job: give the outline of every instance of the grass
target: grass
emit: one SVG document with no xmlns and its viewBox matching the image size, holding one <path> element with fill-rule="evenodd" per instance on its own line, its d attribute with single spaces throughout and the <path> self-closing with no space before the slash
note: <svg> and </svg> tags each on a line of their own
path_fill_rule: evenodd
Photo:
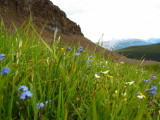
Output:
<svg viewBox="0 0 160 120">
<path fill-rule="evenodd" d="M 5 59 L 0 61 L 0 69 L 7 66 L 11 72 L 1 75 L 0 76 L 0 119 L 9 120 L 9 119 L 18 120 L 46 120 L 50 119 L 61 120 L 126 120 L 130 119 L 134 120 L 139 120 L 143 119 L 148 120 L 159 118 L 160 102 L 159 84 L 160 74 L 136 66 L 132 66 L 127 64 L 115 62 L 110 58 L 105 57 L 100 53 L 95 53 L 88 51 L 81 52 L 79 56 L 74 56 L 74 54 L 78 52 L 76 48 L 80 46 L 69 46 L 73 49 L 69 51 L 68 46 L 63 46 L 57 39 L 50 44 L 46 43 L 34 29 L 34 25 L 31 23 L 16 30 L 16 32 L 11 34 L 5 28 L 1 21 L 0 28 L 0 54 L 5 54 Z M 27 86 L 29 91 L 31 91 L 33 95 L 23 100 L 20 97 L 23 91 L 17 89 L 22 85 Z M 149 89 L 153 86 L 157 86 L 156 95 L 150 95 L 150 91 L 145 89 Z M 43 103 L 44 107 L 40 108 L 35 107 L 39 103 Z M 145 82 L 144 79 L 150 79 L 149 83 Z M 101 73 L 108 70 L 110 71 L 107 74 Z M 49 100 L 48 104 L 45 104 L 44 102 Z M 150 77 L 154 75 L 155 77 Z"/>
<path fill-rule="evenodd" d="M 153 45 L 138 46 L 130 47 L 114 51 L 117 52 L 120 54 L 127 56 L 129 58 L 141 59 L 144 58 L 147 60 L 160 61 L 160 49 L 159 51 L 160 47 L 160 44 L 151 44 Z"/>
<path fill-rule="evenodd" d="M 150 71 L 157 72 L 157 73 L 160 72 L 160 64 L 153 64 L 149 65 L 144 65 L 143 68 Z"/>
</svg>

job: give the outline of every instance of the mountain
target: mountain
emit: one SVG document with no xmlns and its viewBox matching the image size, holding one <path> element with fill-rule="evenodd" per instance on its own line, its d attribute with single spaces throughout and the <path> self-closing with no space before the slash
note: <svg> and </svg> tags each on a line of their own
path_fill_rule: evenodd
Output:
<svg viewBox="0 0 160 120">
<path fill-rule="evenodd" d="M 119 40 L 105 41 L 101 43 L 101 46 L 107 49 L 115 51 L 113 50 L 116 50 L 126 48 L 132 46 L 138 46 L 147 45 L 151 44 L 160 43 L 160 38 L 151 38 L 147 40 L 139 39 L 123 39 Z"/>
<path fill-rule="evenodd" d="M 9 29 L 13 32 L 15 29 L 15 25 L 18 29 L 24 22 L 26 22 L 30 21 L 30 17 L 32 18 L 32 22 L 36 27 L 37 32 L 39 33 L 43 30 L 42 34 L 41 34 L 43 39 L 49 42 L 54 38 L 54 32 L 58 30 L 57 37 L 59 37 L 60 35 L 62 43 L 66 43 L 69 45 L 74 45 L 78 44 L 85 47 L 89 47 L 92 51 L 95 50 L 95 47 L 97 51 L 102 50 L 104 51 L 104 49 L 100 47 L 96 47 L 98 45 L 96 45 L 90 40 L 84 37 L 84 36 L 79 25 L 68 18 L 64 11 L 62 11 L 59 7 L 55 5 L 49 0 L 0 0 L 0 20 L 3 20 L 5 27 Z M 105 51 L 110 52 L 110 51 L 105 50 Z"/>
<path fill-rule="evenodd" d="M 114 51 L 116 52 L 123 55 L 129 57 L 127 58 L 138 59 L 143 59 L 148 60 L 159 61 L 160 63 L 160 43 L 156 44 L 154 44 L 142 46 L 138 46 L 130 47 Z"/>
<path fill-rule="evenodd" d="M 61 37 L 61 41 L 63 44 L 70 45 L 75 45 L 82 46 L 86 49 L 91 50 L 89 51 L 96 52 L 100 51 L 102 52 L 106 55 L 110 55 L 110 51 L 98 46 L 90 40 L 86 38 L 83 34 L 79 25 L 68 18 L 64 11 L 62 11 L 59 7 L 55 5 L 49 0 L 0 0 L 0 22 L 3 21 L 5 26 L 8 30 L 9 31 L 14 32 L 16 31 L 15 27 L 19 28 L 20 27 L 24 24 L 25 24 L 31 21 L 34 25 L 38 33 L 40 33 L 42 38 L 48 42 L 51 42 L 55 36 L 54 35 L 55 31 L 57 31 L 57 37 Z M 113 53 L 112 53 L 114 55 L 112 55 L 116 60 L 117 54 Z M 29 19 L 32 18 L 31 20 Z"/>
<path fill-rule="evenodd" d="M 7 17 L 9 15 L 11 16 L 7 19 L 13 18 L 11 19 L 16 18 L 19 22 L 22 21 L 26 20 L 31 14 L 33 18 L 33 21 L 36 25 L 40 27 L 44 27 L 45 25 L 45 29 L 51 32 L 54 32 L 57 27 L 58 31 L 63 33 L 66 34 L 70 33 L 83 36 L 83 34 L 79 25 L 67 18 L 66 14 L 57 6 L 53 5 L 53 3 L 49 0 L 1 0 L 0 2 L 1 8 L 1 12 L 2 16 L 6 15 L 7 13 Z"/>
</svg>

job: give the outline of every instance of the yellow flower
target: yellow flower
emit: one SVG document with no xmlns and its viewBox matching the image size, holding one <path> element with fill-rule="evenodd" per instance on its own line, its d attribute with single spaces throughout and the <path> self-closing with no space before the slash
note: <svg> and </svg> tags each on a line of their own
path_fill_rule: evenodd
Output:
<svg viewBox="0 0 160 120">
<path fill-rule="evenodd" d="M 64 48 L 61 48 L 62 51 L 64 51 Z"/>
<path fill-rule="evenodd" d="M 107 75 L 107 77 L 112 79 L 113 77 L 114 76 Z"/>
<path fill-rule="evenodd" d="M 141 93 L 139 93 L 137 97 L 141 99 L 144 98 L 146 98 L 146 96 Z"/>
</svg>

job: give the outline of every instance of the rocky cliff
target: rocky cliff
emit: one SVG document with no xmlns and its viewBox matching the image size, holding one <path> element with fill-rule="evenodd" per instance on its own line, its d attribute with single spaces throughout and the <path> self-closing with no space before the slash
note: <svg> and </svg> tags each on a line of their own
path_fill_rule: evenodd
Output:
<svg viewBox="0 0 160 120">
<path fill-rule="evenodd" d="M 53 32 L 57 29 L 58 31 L 63 33 L 64 34 L 70 34 L 70 33 L 78 35 L 83 36 L 83 34 L 79 25 L 78 25 L 74 22 L 68 19 L 66 15 L 59 7 L 54 5 L 50 0 L 0 0 L 0 8 L 5 7 L 5 11 L 2 12 L 5 12 L 11 10 L 12 12 L 14 11 L 19 15 L 24 18 L 28 18 L 31 14 L 32 15 L 33 21 L 36 25 L 40 27 L 44 27 L 45 25 L 45 29 L 46 29 L 51 32 Z"/>
</svg>

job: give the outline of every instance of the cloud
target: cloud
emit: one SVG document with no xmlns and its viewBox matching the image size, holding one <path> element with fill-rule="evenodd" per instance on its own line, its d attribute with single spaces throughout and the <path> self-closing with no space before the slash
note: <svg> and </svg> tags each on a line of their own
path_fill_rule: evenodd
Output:
<svg viewBox="0 0 160 120">
<path fill-rule="evenodd" d="M 85 1 L 87 0 L 75 0 L 77 1 L 73 0 L 69 0 L 66 2 L 63 0 L 54 0 L 55 1 L 52 0 L 50 1 L 53 1 L 53 4 L 57 5 L 63 10 L 68 14 L 66 15 L 71 15 L 81 13 L 86 12 L 88 8 L 87 5 L 88 7 L 88 2 Z"/>
<path fill-rule="evenodd" d="M 142 38 L 140 39 L 146 38 L 146 39 L 150 37 L 160 37 L 160 32 L 159 34 L 160 28 L 160 1 L 158 0 L 101 0 L 97 1 L 85 0 L 67 0 L 67 3 L 63 0 L 54 0 L 53 4 L 54 3 L 57 4 L 61 9 L 65 11 L 70 19 L 74 21 L 81 26 L 83 32 L 85 36 L 93 41 L 98 41 L 102 34 L 104 33 L 104 40 L 109 40 L 115 38 Z"/>
</svg>

